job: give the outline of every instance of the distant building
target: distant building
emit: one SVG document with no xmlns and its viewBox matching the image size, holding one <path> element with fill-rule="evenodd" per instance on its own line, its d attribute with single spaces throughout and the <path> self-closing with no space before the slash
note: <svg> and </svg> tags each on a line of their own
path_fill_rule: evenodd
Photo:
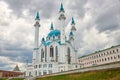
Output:
<svg viewBox="0 0 120 80">
<path fill-rule="evenodd" d="M 39 13 L 38 11 L 35 19 L 35 21 L 36 21 L 34 25 L 35 27 L 35 40 L 33 54 L 33 58 L 32 63 L 31 65 L 27 65 L 26 68 L 26 76 L 38 76 L 48 74 L 60 72 L 65 71 L 72 70 L 77 68 L 77 56 L 76 54 L 77 50 L 75 48 L 74 41 L 74 37 L 75 31 L 76 31 L 74 18 L 72 16 L 71 26 L 71 30 L 68 36 L 69 36 L 69 39 L 66 38 L 65 29 L 65 22 L 66 18 L 65 15 L 65 11 L 62 4 L 61 5 L 59 13 L 60 29 L 60 30 L 54 28 L 53 23 L 51 23 L 50 30 L 46 38 L 42 38 L 40 45 L 39 42 L 39 26 L 40 28 L 40 25 L 42 30 L 43 25 L 38 22 L 40 22 L 40 18 Z"/>
<path fill-rule="evenodd" d="M 20 72 L 20 70 L 18 66 L 17 64 L 13 70 L 14 71 L 16 71 Z"/>
<path fill-rule="evenodd" d="M 88 55 L 84 55 L 84 56 L 78 58 L 78 62 L 79 62 L 81 68 L 89 67 L 102 65 L 109 64 L 113 63 L 120 62 L 120 45 L 116 45 L 118 46 L 113 46 L 110 48 L 98 51 L 97 51 L 94 53 Z"/>
<path fill-rule="evenodd" d="M 19 77 L 24 75 L 24 73 L 20 72 L 18 65 L 17 64 L 14 71 L 1 70 L 0 71 L 0 78 L 4 78 L 15 77 Z M 17 70 L 16 71 L 16 69 L 17 69 Z M 19 70 L 19 71 L 18 72 L 18 70 Z"/>
</svg>

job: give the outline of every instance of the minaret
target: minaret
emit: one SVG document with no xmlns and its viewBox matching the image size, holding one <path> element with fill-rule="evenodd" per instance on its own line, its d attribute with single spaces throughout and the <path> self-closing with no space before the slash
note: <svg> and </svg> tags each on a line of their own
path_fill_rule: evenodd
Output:
<svg viewBox="0 0 120 80">
<path fill-rule="evenodd" d="M 75 31 L 76 31 L 74 18 L 72 16 L 71 27 L 72 25 L 71 30 L 71 31 L 69 35 L 69 39 L 73 47 L 75 47 L 74 44 L 74 37 Z"/>
<path fill-rule="evenodd" d="M 76 30 L 75 26 L 75 22 L 73 17 L 72 16 L 71 26 L 72 26 L 71 30 L 73 33 L 74 34 Z"/>
<path fill-rule="evenodd" d="M 34 23 L 35 31 L 35 35 L 34 46 L 33 59 L 33 63 L 34 65 L 37 60 L 38 62 L 37 58 L 38 54 L 38 47 L 39 41 L 38 43 L 39 39 L 39 32 L 40 22 L 39 24 L 40 19 L 39 12 L 37 12 L 35 20 L 35 25 Z"/>
<path fill-rule="evenodd" d="M 72 31 L 70 31 L 69 36 L 69 40 L 71 43 L 74 48 L 74 35 Z"/>
<path fill-rule="evenodd" d="M 60 37 L 61 41 L 61 44 L 64 44 L 65 42 L 65 20 L 66 18 L 64 14 L 65 13 L 62 2 L 61 4 L 60 11 L 59 12 L 60 16 L 59 17 L 60 23 L 61 33 L 61 37 L 60 35 L 61 39 Z"/>
<path fill-rule="evenodd" d="M 35 29 L 35 37 L 34 48 L 37 49 L 38 47 L 39 36 L 39 32 L 40 22 L 39 24 L 40 19 L 39 12 L 37 12 L 35 20 L 36 21 L 34 25 Z"/>
</svg>

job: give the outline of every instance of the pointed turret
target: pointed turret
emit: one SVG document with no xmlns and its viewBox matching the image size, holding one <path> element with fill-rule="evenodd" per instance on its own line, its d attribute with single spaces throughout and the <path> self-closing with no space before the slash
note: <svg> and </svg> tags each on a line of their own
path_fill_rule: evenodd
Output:
<svg viewBox="0 0 120 80">
<path fill-rule="evenodd" d="M 65 12 L 64 9 L 62 2 L 61 4 L 59 13 L 60 12 Z"/>
<path fill-rule="evenodd" d="M 53 23 L 51 23 L 51 25 L 50 30 L 54 30 Z"/>
<path fill-rule="evenodd" d="M 72 26 L 71 30 L 73 33 L 73 35 L 75 31 L 76 31 L 74 18 L 72 16 L 71 26 Z"/>
<path fill-rule="evenodd" d="M 63 6 L 62 2 L 60 8 L 59 14 L 60 12 L 59 20 L 63 19 L 64 21 L 66 19 L 65 14 L 64 16 L 65 11 L 63 7 Z"/>
<path fill-rule="evenodd" d="M 72 18 L 71 25 L 74 24 L 75 26 L 75 22 L 73 16 Z"/>
<path fill-rule="evenodd" d="M 40 20 L 40 16 L 38 11 L 36 14 L 36 16 L 35 20 Z"/>
<path fill-rule="evenodd" d="M 39 33 L 40 21 L 40 16 L 38 11 L 36 14 L 36 15 L 34 27 L 35 27 L 35 33 L 34 46 L 34 50 L 33 54 L 34 52 L 33 57 L 33 64 L 38 61 L 38 52 L 39 46 L 38 48 L 39 40 Z"/>
<path fill-rule="evenodd" d="M 61 44 L 64 44 L 65 42 L 65 20 L 66 18 L 64 14 L 65 13 L 62 2 L 61 4 L 59 14 L 60 26 L 61 30 L 60 28 L 61 32 L 60 38 L 61 40 Z"/>
<path fill-rule="evenodd" d="M 19 67 L 18 66 L 17 64 L 13 70 L 14 71 L 20 71 Z"/>
</svg>

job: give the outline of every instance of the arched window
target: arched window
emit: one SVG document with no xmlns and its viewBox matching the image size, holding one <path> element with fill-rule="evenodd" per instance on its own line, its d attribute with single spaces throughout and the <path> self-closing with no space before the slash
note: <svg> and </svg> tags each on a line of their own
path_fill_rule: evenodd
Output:
<svg viewBox="0 0 120 80">
<path fill-rule="evenodd" d="M 70 50 L 69 46 L 67 50 L 68 58 L 68 64 L 70 64 L 71 60 Z"/>
<path fill-rule="evenodd" d="M 41 49 L 41 63 L 43 61 L 44 55 L 44 51 L 45 50 Z"/>
<path fill-rule="evenodd" d="M 45 46 L 45 63 L 47 60 L 47 46 Z"/>
<path fill-rule="evenodd" d="M 53 36 L 53 41 L 55 38 L 55 36 Z"/>
<path fill-rule="evenodd" d="M 60 36 L 58 36 L 58 39 L 60 39 Z"/>
<path fill-rule="evenodd" d="M 58 60 L 58 47 L 56 45 L 55 49 L 56 53 L 56 63 Z"/>
<path fill-rule="evenodd" d="M 52 45 L 50 48 L 50 57 L 54 57 L 54 49 Z"/>
</svg>

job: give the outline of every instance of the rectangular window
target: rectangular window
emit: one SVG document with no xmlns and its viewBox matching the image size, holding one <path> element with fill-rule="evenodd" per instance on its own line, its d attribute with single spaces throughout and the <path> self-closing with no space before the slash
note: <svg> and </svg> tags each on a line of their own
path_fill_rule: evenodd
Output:
<svg viewBox="0 0 120 80">
<path fill-rule="evenodd" d="M 51 74 L 52 72 L 52 70 L 48 70 L 48 73 Z"/>
<path fill-rule="evenodd" d="M 52 64 L 49 64 L 49 68 L 52 68 Z"/>
<path fill-rule="evenodd" d="M 43 75 L 47 74 L 47 71 L 45 69 L 43 72 Z"/>
<path fill-rule="evenodd" d="M 39 67 L 40 68 L 43 66 L 40 64 Z"/>
<path fill-rule="evenodd" d="M 43 64 L 43 68 L 47 68 L 47 64 Z"/>
</svg>

